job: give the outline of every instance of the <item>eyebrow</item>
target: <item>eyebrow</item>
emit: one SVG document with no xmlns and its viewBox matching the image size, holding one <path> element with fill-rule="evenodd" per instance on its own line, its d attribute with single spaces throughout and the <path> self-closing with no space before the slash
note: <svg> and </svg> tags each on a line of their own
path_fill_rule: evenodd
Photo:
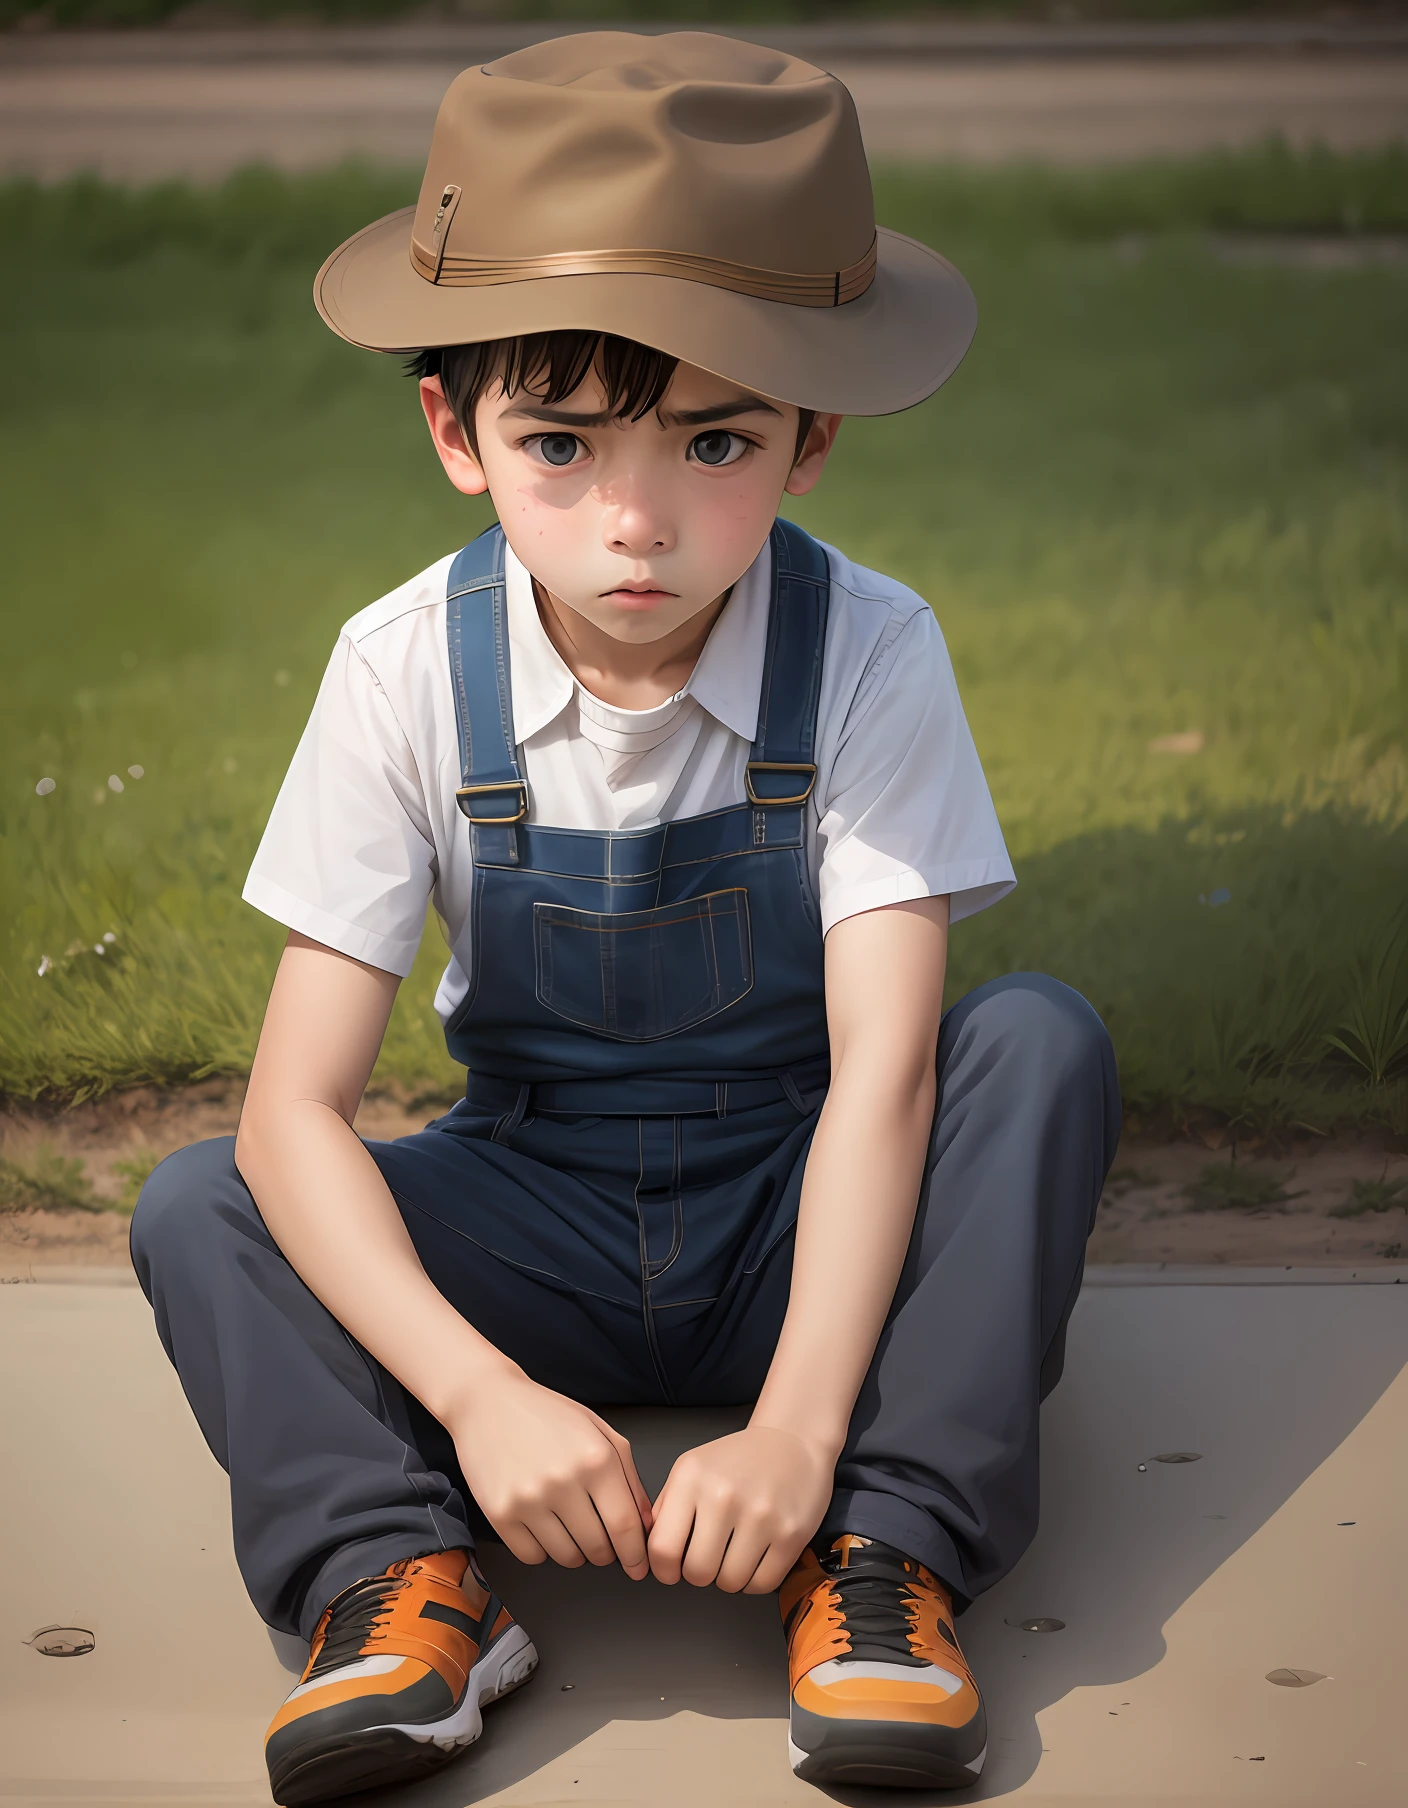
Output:
<svg viewBox="0 0 1408 1808">
<path fill-rule="evenodd" d="M 781 418 L 781 411 L 759 397 L 744 397 L 698 410 L 673 411 L 659 415 L 663 426 L 702 426 L 748 414 L 762 413 Z M 597 428 L 614 423 L 620 417 L 608 412 L 584 414 L 526 401 L 505 410 L 507 415 L 573 428 Z"/>
<path fill-rule="evenodd" d="M 781 418 L 781 411 L 759 397 L 742 397 L 737 400 L 701 409 L 666 413 L 660 416 L 663 424 L 679 426 L 704 425 L 729 419 L 745 414 L 762 413 Z"/>
</svg>

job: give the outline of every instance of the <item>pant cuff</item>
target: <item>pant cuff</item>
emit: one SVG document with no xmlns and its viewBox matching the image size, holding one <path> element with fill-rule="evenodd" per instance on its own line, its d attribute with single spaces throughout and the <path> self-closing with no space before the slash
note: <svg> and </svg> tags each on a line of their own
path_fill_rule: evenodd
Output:
<svg viewBox="0 0 1408 1808">
<path fill-rule="evenodd" d="M 837 1490 L 814 1542 L 824 1549 L 845 1531 L 888 1543 L 932 1569 L 952 1595 L 955 1612 L 963 1612 L 972 1600 L 964 1590 L 962 1566 L 957 1548 L 947 1531 L 926 1510 L 903 1498 L 878 1491 Z"/>
<path fill-rule="evenodd" d="M 450 1541 L 442 1542 L 429 1532 L 417 1533 L 405 1530 L 339 1547 L 326 1561 L 308 1588 L 299 1617 L 299 1634 L 310 1641 L 325 1608 L 342 1591 L 359 1580 L 384 1573 L 393 1563 L 447 1549 L 474 1549 L 474 1539 L 467 1530 Z"/>
</svg>

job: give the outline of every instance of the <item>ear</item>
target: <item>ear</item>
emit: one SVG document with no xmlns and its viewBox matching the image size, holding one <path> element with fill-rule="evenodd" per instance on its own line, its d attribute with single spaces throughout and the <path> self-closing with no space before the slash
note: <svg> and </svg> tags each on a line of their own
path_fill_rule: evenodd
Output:
<svg viewBox="0 0 1408 1808">
<path fill-rule="evenodd" d="M 420 398 L 434 446 L 449 479 L 458 490 L 467 495 L 483 494 L 487 489 L 487 479 L 479 459 L 469 447 L 462 429 L 444 394 L 440 377 L 421 378 L 419 385 Z"/>
<path fill-rule="evenodd" d="M 799 496 L 808 493 L 818 482 L 844 417 L 838 414 L 825 414 L 817 413 L 799 456 L 794 464 L 784 487 L 786 493 Z"/>
</svg>

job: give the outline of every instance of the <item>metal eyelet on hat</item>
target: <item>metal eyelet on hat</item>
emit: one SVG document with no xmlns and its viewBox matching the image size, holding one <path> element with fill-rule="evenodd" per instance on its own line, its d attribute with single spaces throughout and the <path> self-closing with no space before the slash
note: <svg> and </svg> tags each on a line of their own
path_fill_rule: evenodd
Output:
<svg viewBox="0 0 1408 1808">
<path fill-rule="evenodd" d="M 443 190 L 438 208 L 433 220 L 431 238 L 433 281 L 438 283 L 444 261 L 449 228 L 462 192 L 458 184 L 447 184 Z"/>
</svg>

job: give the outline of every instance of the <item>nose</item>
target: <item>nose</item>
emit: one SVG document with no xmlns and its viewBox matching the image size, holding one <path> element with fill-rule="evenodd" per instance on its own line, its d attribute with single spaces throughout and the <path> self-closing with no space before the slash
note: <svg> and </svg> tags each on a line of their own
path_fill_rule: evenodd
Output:
<svg viewBox="0 0 1408 1808">
<path fill-rule="evenodd" d="M 604 505 L 603 540 L 608 550 L 620 556 L 637 559 L 650 557 L 673 550 L 676 542 L 676 530 L 663 501 L 639 473 L 619 474 L 603 491 L 600 498 Z"/>
</svg>

